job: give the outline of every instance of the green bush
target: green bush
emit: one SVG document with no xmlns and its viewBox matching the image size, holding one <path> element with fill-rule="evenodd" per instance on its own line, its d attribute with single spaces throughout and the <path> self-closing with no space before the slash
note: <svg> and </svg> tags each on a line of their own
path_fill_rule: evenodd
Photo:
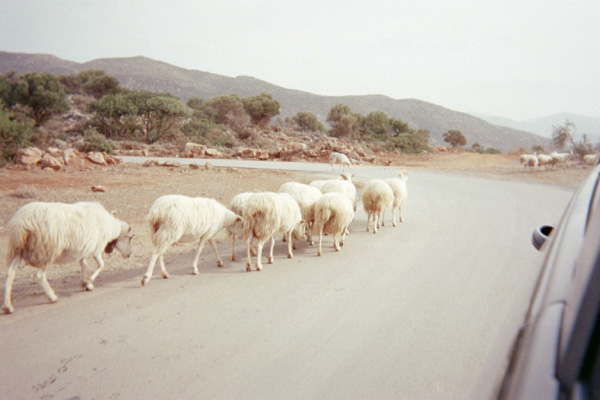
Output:
<svg viewBox="0 0 600 400">
<path fill-rule="evenodd" d="M 11 119 L 7 111 L 0 107 L 0 166 L 13 159 L 19 149 L 25 147 L 32 145 L 31 140 L 34 130 L 32 123 L 23 122 L 19 122 Z"/>
<path fill-rule="evenodd" d="M 108 140 L 104 135 L 100 133 L 94 128 L 88 128 L 84 133 L 83 142 L 77 146 L 79 151 L 84 152 L 90 152 L 95 151 L 104 152 L 110 154 L 112 153 L 115 147 L 112 141 Z"/>
</svg>

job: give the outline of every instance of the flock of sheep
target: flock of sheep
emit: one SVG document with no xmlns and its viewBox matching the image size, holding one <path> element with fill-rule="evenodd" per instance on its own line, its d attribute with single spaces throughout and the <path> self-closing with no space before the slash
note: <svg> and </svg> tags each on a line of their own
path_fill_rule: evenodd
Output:
<svg viewBox="0 0 600 400">
<path fill-rule="evenodd" d="M 288 182 L 281 185 L 278 192 L 242 193 L 234 196 L 228 208 L 214 199 L 173 195 L 165 195 L 158 198 L 147 213 L 146 220 L 150 228 L 153 250 L 147 270 L 141 281 L 143 286 L 151 279 L 156 262 L 160 264 L 163 279 L 169 277 L 164 262 L 164 253 L 175 243 L 199 241 L 193 263 L 193 274 L 198 274 L 198 260 L 207 241 L 215 252 L 218 266 L 224 265 L 214 240 L 218 232 L 226 230 L 232 238 L 232 260 L 235 260 L 234 247 L 236 238 L 245 238 L 247 246 L 246 271 L 252 270 L 252 254 L 256 257 L 255 270 L 262 270 L 262 252 L 265 242 L 270 241 L 269 263 L 273 263 L 273 250 L 276 236 L 282 235 L 287 244 L 287 256 L 292 259 L 296 240 L 305 238 L 313 245 L 313 233 L 320 235 L 317 254 L 321 257 L 323 233 L 333 235 L 334 249 L 340 251 L 357 208 L 357 190 L 352 181 L 352 174 L 345 173 L 341 179 L 318 180 L 310 183 Z M 82 286 L 87 290 L 94 290 L 93 282 L 104 266 L 102 254 L 112 252 L 116 248 L 125 259 L 131 255 L 131 241 L 133 236 L 129 224 L 119 220 L 97 203 L 81 202 L 72 204 L 33 202 L 20 207 L 6 226 L 9 235 L 8 268 L 3 309 L 5 313 L 13 313 L 11 293 L 16 271 L 23 262 L 36 268 L 39 281 L 48 299 L 55 303 L 57 297 L 47 281 L 46 270 L 49 265 L 79 261 L 82 273 Z M 396 226 L 396 209 L 402 222 L 401 208 L 407 197 L 407 173 L 402 169 L 397 177 L 385 180 L 375 179 L 368 182 L 362 190 L 362 203 L 368 215 L 367 230 L 375 233 L 384 223 L 384 215 L 387 208 L 392 207 L 392 224 Z M 98 265 L 96 271 L 88 278 L 86 258 L 92 256 Z"/>
<path fill-rule="evenodd" d="M 535 153 L 531 154 L 522 154 L 520 157 L 520 162 L 523 166 L 532 169 L 538 167 L 548 169 L 554 167 L 566 167 L 569 160 L 573 158 L 573 152 L 565 153 L 559 153 L 555 151 L 548 155 Z M 583 164 L 588 165 L 594 165 L 598 162 L 599 156 L 598 154 L 588 154 L 582 157 Z"/>
</svg>

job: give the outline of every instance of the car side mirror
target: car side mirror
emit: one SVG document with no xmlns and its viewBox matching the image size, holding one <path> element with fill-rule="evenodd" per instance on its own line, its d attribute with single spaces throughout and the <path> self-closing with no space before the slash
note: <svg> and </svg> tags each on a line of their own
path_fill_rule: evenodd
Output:
<svg viewBox="0 0 600 400">
<path fill-rule="evenodd" d="M 554 227 L 549 225 L 541 225 L 533 231 L 532 238 L 532 243 L 535 248 L 539 251 L 542 247 L 553 231 Z"/>
</svg>

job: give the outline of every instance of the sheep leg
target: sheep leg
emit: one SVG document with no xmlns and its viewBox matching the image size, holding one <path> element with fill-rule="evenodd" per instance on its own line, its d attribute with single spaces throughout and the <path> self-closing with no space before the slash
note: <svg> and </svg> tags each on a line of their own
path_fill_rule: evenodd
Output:
<svg viewBox="0 0 600 400">
<path fill-rule="evenodd" d="M 347 232 L 347 227 L 344 227 L 344 228 L 341 235 L 340 246 L 343 246 L 344 244 L 345 238 L 348 231 Z"/>
<path fill-rule="evenodd" d="M 252 237 L 249 237 L 247 240 L 247 254 L 246 265 L 246 269 L 248 272 L 251 271 L 251 264 L 252 266 L 251 259 L 251 255 Z"/>
<path fill-rule="evenodd" d="M 87 278 L 88 273 L 87 275 L 88 266 L 85 258 L 81 258 L 79 261 L 82 277 L 82 281 L 81 285 L 85 290 L 90 291 L 94 289 L 92 282 L 92 280 Z"/>
<path fill-rule="evenodd" d="M 273 264 L 274 260 L 273 252 L 274 250 L 275 240 L 273 236 L 270 241 L 270 250 L 269 254 L 268 261 L 269 264 Z M 289 247 L 289 242 L 288 245 Z"/>
<path fill-rule="evenodd" d="M 94 258 L 97 264 L 97 268 L 95 272 L 92 275 L 85 287 L 86 291 L 91 291 L 95 288 L 94 287 L 93 283 L 96 278 L 100 272 L 104 267 L 104 263 L 102 258 L 101 255 L 96 255 L 98 256 L 94 256 Z"/>
<path fill-rule="evenodd" d="M 155 251 L 152 255 L 149 264 L 146 274 L 143 277 L 141 283 L 143 287 L 150 279 L 151 279 L 156 262 L 160 255 L 161 254 Z M 168 275 L 165 277 L 163 273 L 163 277 L 167 279 Z"/>
<path fill-rule="evenodd" d="M 257 256 L 256 269 L 257 271 L 261 271 L 263 269 L 262 260 L 261 262 L 263 248 L 265 241 L 261 240 L 259 240 L 257 246 Z M 274 242 L 274 238 L 272 238 L 273 240 Z"/>
<path fill-rule="evenodd" d="M 45 293 L 47 298 L 52 302 L 57 302 L 58 298 L 49 284 L 47 280 L 45 266 L 38 270 L 37 275 L 39 281 Z"/>
<path fill-rule="evenodd" d="M 231 259 L 232 261 L 236 261 L 235 252 L 235 236 L 236 235 L 232 236 L 232 244 Z"/>
<path fill-rule="evenodd" d="M 378 215 L 377 213 L 373 213 L 373 233 L 376 234 L 379 227 Z"/>
<path fill-rule="evenodd" d="M 7 274 L 7 278 L 6 282 L 4 303 L 2 307 L 3 313 L 10 314 L 14 312 L 14 308 L 11 301 L 12 287 L 16 273 L 16 271 L 19 267 L 21 263 L 21 258 L 19 255 L 15 255 L 10 262 Z"/>
<path fill-rule="evenodd" d="M 311 222 L 307 224 L 307 240 L 310 246 L 314 246 L 313 233 L 313 222 Z"/>
<path fill-rule="evenodd" d="M 396 208 L 394 206 L 392 209 L 392 221 L 393 227 L 396 227 L 397 226 L 396 221 L 396 215 L 395 217 L 396 212 Z"/>
<path fill-rule="evenodd" d="M 198 267 L 198 262 L 204 246 L 208 239 L 203 238 L 201 239 L 200 240 L 199 244 L 193 263 L 193 272 L 192 270 L 193 275 L 197 275 L 199 274 Z"/>
<path fill-rule="evenodd" d="M 222 267 L 224 265 L 222 259 L 221 259 L 219 254 L 218 249 L 213 239 L 210 239 L 209 242 L 215 253 L 217 259 L 217 263 L 218 267 Z"/>
<path fill-rule="evenodd" d="M 293 231 L 291 231 L 286 233 L 286 234 L 289 238 L 288 244 L 288 248 L 287 257 L 289 258 L 293 258 L 293 254 L 292 249 L 296 249 L 295 244 L 293 238 Z"/>
<path fill-rule="evenodd" d="M 334 248 L 336 251 L 340 251 L 340 247 L 338 243 L 338 236 L 339 234 L 337 232 L 333 234 L 333 240 Z"/>
<path fill-rule="evenodd" d="M 369 232 L 370 232 L 370 228 L 371 222 L 372 214 L 369 210 L 368 215 L 367 226 L 366 231 Z"/>
<path fill-rule="evenodd" d="M 164 261 L 164 256 L 165 255 L 161 254 L 158 259 L 161 267 L 161 272 L 163 279 L 167 279 L 169 278 L 169 274 L 166 269 Z"/>
<path fill-rule="evenodd" d="M 318 252 L 317 254 L 318 256 L 322 256 L 322 245 L 323 231 L 321 228 L 319 231 L 319 239 Z"/>
</svg>

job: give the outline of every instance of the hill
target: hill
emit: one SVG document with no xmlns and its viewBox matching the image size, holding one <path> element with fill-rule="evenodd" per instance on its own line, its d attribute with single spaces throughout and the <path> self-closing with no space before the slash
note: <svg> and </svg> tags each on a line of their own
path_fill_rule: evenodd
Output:
<svg viewBox="0 0 600 400">
<path fill-rule="evenodd" d="M 465 136 L 469 146 L 478 141 L 483 147 L 494 147 L 504 152 L 515 151 L 521 148 L 529 149 L 535 145 L 550 146 L 550 139 L 526 131 L 495 125 L 468 114 L 451 110 L 441 106 L 415 99 L 394 99 L 381 95 L 351 96 L 321 96 L 298 90 L 283 88 L 252 77 L 240 76 L 234 78 L 196 70 L 189 70 L 144 57 L 114 58 L 98 59 L 83 63 L 66 61 L 51 55 L 0 52 L 0 73 L 14 71 L 19 74 L 35 71 L 47 72 L 59 75 L 70 74 L 87 69 L 100 69 L 117 78 L 122 86 L 138 90 L 143 89 L 159 92 L 168 92 L 185 102 L 192 97 L 208 99 L 221 95 L 238 94 L 241 98 L 265 92 L 271 94 L 280 104 L 280 117 L 292 116 L 301 111 L 308 111 L 314 113 L 323 123 L 332 106 L 342 103 L 350 107 L 353 112 L 365 115 L 373 111 L 381 111 L 394 118 L 403 120 L 409 123 L 411 127 L 430 131 L 430 145 L 444 145 L 443 134 L 450 129 L 460 130 Z"/>
</svg>

